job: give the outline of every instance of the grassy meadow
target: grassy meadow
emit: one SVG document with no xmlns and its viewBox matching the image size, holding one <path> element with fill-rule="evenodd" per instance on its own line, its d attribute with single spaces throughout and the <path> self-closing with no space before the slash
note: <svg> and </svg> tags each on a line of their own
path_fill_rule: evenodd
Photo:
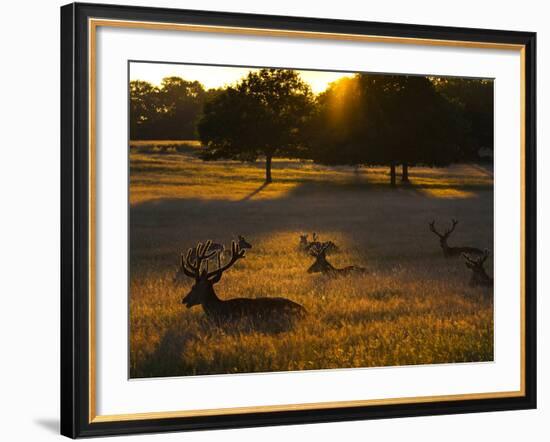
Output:
<svg viewBox="0 0 550 442">
<path fill-rule="evenodd" d="M 414 168 L 410 170 L 411 184 L 390 188 L 387 168 L 326 167 L 306 161 L 277 159 L 273 164 L 273 183 L 263 187 L 264 162 L 242 163 L 231 161 L 204 162 L 196 157 L 196 142 L 150 142 L 132 142 L 130 149 L 130 374 L 131 378 L 212 374 L 487 361 L 493 360 L 493 290 L 468 287 L 470 273 L 461 259 L 444 259 L 437 237 L 427 228 L 433 218 L 441 231 L 455 218 L 460 221 L 448 244 L 493 249 L 493 178 L 491 172 L 477 165 L 455 165 L 446 169 Z M 206 318 L 200 306 L 188 309 L 180 303 L 193 283 L 177 286 L 171 281 L 179 264 L 179 255 L 200 240 L 210 239 L 227 244 L 241 233 L 253 246 L 246 257 L 225 273 L 216 288 L 219 298 L 281 296 L 302 304 L 310 314 L 290 332 L 275 334 L 215 328 Z M 305 272 L 314 259 L 298 250 L 299 234 L 317 232 L 321 241 L 333 240 L 341 250 L 328 258 L 335 266 L 358 265 L 367 268 L 367 274 L 335 279 Z M 491 257 L 486 264 L 487 273 L 493 275 Z"/>
</svg>

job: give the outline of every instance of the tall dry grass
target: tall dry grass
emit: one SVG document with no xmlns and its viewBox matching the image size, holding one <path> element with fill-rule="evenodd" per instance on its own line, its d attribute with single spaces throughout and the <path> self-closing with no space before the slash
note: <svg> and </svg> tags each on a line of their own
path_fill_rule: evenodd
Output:
<svg viewBox="0 0 550 442">
<path fill-rule="evenodd" d="M 446 169 L 411 169 L 412 186 L 388 189 L 386 169 L 327 168 L 300 161 L 280 160 L 274 164 L 274 185 L 262 188 L 263 165 L 228 162 L 204 163 L 194 155 L 195 146 L 188 144 L 170 152 L 131 150 L 130 277 L 130 349 L 131 377 L 170 376 L 205 374 L 487 361 L 493 359 L 493 297 L 490 291 L 468 287 L 469 272 L 460 259 L 444 259 L 436 238 L 426 227 L 431 218 L 446 224 L 453 216 L 461 221 L 449 243 L 491 248 L 493 241 L 493 213 L 492 176 L 478 167 L 462 165 Z M 192 283 L 177 287 L 172 282 L 180 253 L 199 240 L 211 239 L 227 243 L 241 233 L 254 245 L 247 255 L 225 274 L 216 289 L 220 298 L 240 297 L 284 296 L 305 306 L 310 315 L 290 332 L 277 334 L 221 329 L 208 322 L 199 306 L 187 310 L 180 302 Z M 368 274 L 335 280 L 305 273 L 313 259 L 297 250 L 299 232 L 314 232 L 337 243 L 341 251 L 328 259 L 336 266 L 355 264 L 368 268 Z M 486 268 L 492 275 L 492 262 Z"/>
</svg>

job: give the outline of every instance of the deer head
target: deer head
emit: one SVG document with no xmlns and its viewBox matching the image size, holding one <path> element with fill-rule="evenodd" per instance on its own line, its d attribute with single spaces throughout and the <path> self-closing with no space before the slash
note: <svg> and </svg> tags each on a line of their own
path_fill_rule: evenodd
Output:
<svg viewBox="0 0 550 442">
<path fill-rule="evenodd" d="M 461 254 L 465 260 L 465 265 L 473 272 L 472 277 L 470 281 L 470 285 L 474 286 L 479 285 L 483 285 L 487 286 L 493 284 L 493 279 L 488 276 L 484 268 L 484 264 L 487 259 L 489 255 L 489 250 L 485 249 L 482 256 L 475 258 L 465 253 Z"/>
<path fill-rule="evenodd" d="M 303 246 L 307 246 L 308 244 L 308 234 L 301 234 L 300 237 L 300 245 Z"/>
<path fill-rule="evenodd" d="M 310 255 L 315 258 L 315 262 L 308 268 L 307 273 L 318 273 L 326 271 L 328 269 L 332 269 L 331 265 L 326 259 L 326 252 L 330 244 L 324 244 L 324 245 L 313 247 L 309 250 Z"/>
<path fill-rule="evenodd" d="M 241 250 L 244 249 L 251 249 L 252 247 L 252 245 L 248 242 L 245 239 L 242 235 L 238 235 L 238 245 Z"/>
<path fill-rule="evenodd" d="M 182 254 L 181 263 L 181 270 L 186 276 L 195 280 L 195 282 L 188 294 L 182 299 L 182 303 L 189 308 L 195 305 L 202 304 L 209 295 L 214 295 L 213 285 L 220 281 L 223 273 L 235 264 L 237 261 L 245 256 L 245 250 L 241 250 L 235 241 L 232 242 L 231 249 L 231 259 L 225 264 L 219 266 L 215 271 L 208 271 L 208 260 L 216 254 L 221 252 L 209 251 L 209 248 L 212 243 L 209 239 L 205 244 L 198 243 L 195 249 L 189 249 L 185 259 Z M 196 258 L 194 262 L 191 258 L 194 250 Z M 207 264 L 201 269 L 203 261 Z"/>
<path fill-rule="evenodd" d="M 442 233 L 440 233 L 436 230 L 435 225 L 435 220 L 429 223 L 429 228 L 431 232 L 432 232 L 439 237 L 441 247 L 446 248 L 447 246 L 447 240 L 453 232 L 455 228 L 458 223 L 458 221 L 454 219 L 452 219 L 452 225 Z"/>
</svg>

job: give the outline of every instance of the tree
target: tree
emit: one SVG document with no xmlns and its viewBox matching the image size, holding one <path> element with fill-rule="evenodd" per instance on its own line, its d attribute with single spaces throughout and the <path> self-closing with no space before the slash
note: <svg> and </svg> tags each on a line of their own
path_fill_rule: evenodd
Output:
<svg viewBox="0 0 550 442">
<path fill-rule="evenodd" d="M 202 158 L 206 160 L 229 159 L 244 161 L 254 161 L 262 155 L 265 159 L 265 184 L 272 182 L 271 166 L 273 158 L 290 155 L 298 155 L 303 146 L 302 135 L 306 123 L 312 112 L 312 93 L 309 87 L 295 71 L 283 69 L 263 69 L 253 72 L 234 86 L 230 86 L 213 96 L 205 105 L 203 115 L 198 124 L 199 137 L 205 149 Z"/>
<path fill-rule="evenodd" d="M 488 149 L 493 152 L 494 136 L 493 130 L 494 108 L 494 80 L 481 79 L 443 78 L 435 77 L 431 79 L 437 91 L 449 101 L 455 108 L 463 123 L 463 129 L 460 133 L 461 155 L 461 160 L 478 160 L 480 149 Z"/>
<path fill-rule="evenodd" d="M 391 151 L 393 162 L 402 164 L 402 181 L 409 182 L 408 171 L 410 166 L 418 165 L 437 166 L 446 166 L 454 160 L 459 147 L 456 141 L 458 130 L 457 117 L 452 106 L 436 91 L 432 82 L 427 77 L 413 76 L 392 76 L 390 87 L 386 90 L 382 102 L 387 101 L 385 118 L 388 123 L 384 136 L 390 137 Z"/>
<path fill-rule="evenodd" d="M 203 108 L 206 93 L 202 84 L 197 81 L 188 81 L 178 77 L 166 77 L 162 81 L 159 91 L 159 102 L 160 106 L 159 110 L 161 117 L 157 130 L 159 134 L 163 134 L 162 138 L 167 139 L 195 139 L 197 136 L 196 129 L 196 125 Z"/>
<path fill-rule="evenodd" d="M 314 123 L 315 131 L 310 130 L 310 134 L 314 133 L 311 153 L 315 160 L 330 164 L 341 164 L 386 165 L 390 167 L 390 184 L 396 185 L 396 165 L 403 164 L 402 181 L 408 181 L 408 170 L 410 166 L 420 164 L 432 166 L 440 166 L 448 164 L 452 160 L 456 146 L 454 135 L 456 131 L 456 122 L 451 113 L 452 108 L 446 100 L 438 94 L 430 80 L 424 77 L 399 75 L 386 75 L 358 74 L 354 78 L 341 80 L 332 84 L 326 92 L 319 97 L 319 110 Z"/>
<path fill-rule="evenodd" d="M 130 138 L 134 140 L 143 139 L 148 139 L 151 132 L 154 128 L 157 121 L 158 95 L 158 89 L 148 82 L 139 80 L 130 81 Z"/>
</svg>

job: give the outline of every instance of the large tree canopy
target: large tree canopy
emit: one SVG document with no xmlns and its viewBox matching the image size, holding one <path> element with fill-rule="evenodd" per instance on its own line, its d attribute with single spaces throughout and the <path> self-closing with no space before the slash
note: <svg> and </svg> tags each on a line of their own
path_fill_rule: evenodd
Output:
<svg viewBox="0 0 550 442">
<path fill-rule="evenodd" d="M 169 134 L 174 139 L 187 139 L 196 138 L 196 124 L 203 107 L 205 96 L 205 91 L 201 83 L 197 81 L 187 81 L 178 77 L 167 77 L 162 80 L 159 92 L 159 100 L 162 107 L 161 110 L 162 119 L 158 129 L 162 133 Z"/>
<path fill-rule="evenodd" d="M 198 133 L 205 150 L 202 156 L 205 160 L 232 159 L 244 161 L 253 161 L 260 157 L 266 157 L 266 183 L 272 182 L 271 167 L 272 158 L 284 156 L 300 156 L 300 151 L 303 147 L 303 129 L 313 110 L 313 96 L 310 88 L 295 71 L 283 69 L 262 69 L 250 73 L 236 85 L 228 87 L 217 94 L 205 104 L 203 115 L 198 125 Z"/>
<path fill-rule="evenodd" d="M 313 127 L 309 132 L 311 136 L 311 156 L 317 161 L 329 164 L 347 164 L 386 165 L 390 166 L 391 183 L 395 185 L 395 166 L 401 163 L 404 167 L 403 179 L 408 181 L 408 166 L 420 164 L 434 166 L 446 165 L 453 160 L 459 147 L 455 137 L 460 119 L 449 102 L 437 92 L 432 82 L 428 78 L 415 76 L 358 74 L 354 77 L 343 79 L 333 84 L 318 99 L 318 110 Z"/>
</svg>

